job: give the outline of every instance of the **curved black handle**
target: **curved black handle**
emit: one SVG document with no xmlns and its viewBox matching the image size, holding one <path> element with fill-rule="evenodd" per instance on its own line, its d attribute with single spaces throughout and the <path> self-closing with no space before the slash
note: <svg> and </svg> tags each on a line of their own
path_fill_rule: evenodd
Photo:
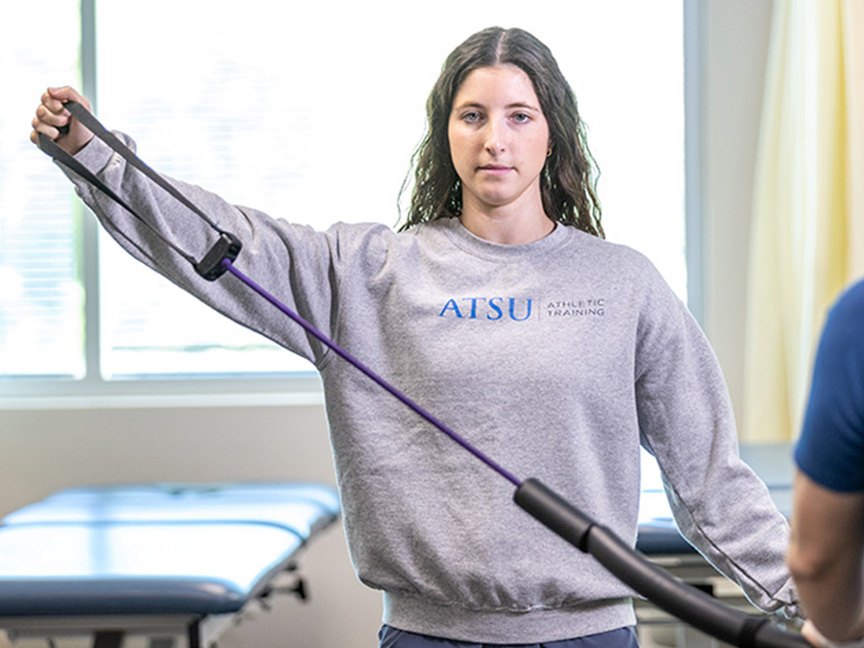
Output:
<svg viewBox="0 0 864 648">
<path fill-rule="evenodd" d="M 782 629 L 765 617 L 750 615 L 724 605 L 711 596 L 676 579 L 626 544 L 608 528 L 598 525 L 566 500 L 536 479 L 531 478 L 522 482 L 516 490 L 514 500 L 520 507 L 572 545 L 593 557 L 621 581 L 660 608 L 688 624 L 724 642 L 744 648 L 812 648 L 802 635 Z"/>
</svg>

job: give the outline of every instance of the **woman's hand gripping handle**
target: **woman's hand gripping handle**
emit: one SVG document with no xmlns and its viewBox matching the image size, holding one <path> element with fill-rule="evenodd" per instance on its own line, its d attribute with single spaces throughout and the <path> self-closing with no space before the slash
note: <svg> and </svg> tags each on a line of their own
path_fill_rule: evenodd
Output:
<svg viewBox="0 0 864 648">
<path fill-rule="evenodd" d="M 41 102 L 36 109 L 36 115 L 31 123 L 33 130 L 30 136 L 31 141 L 38 146 L 40 133 L 54 141 L 60 147 L 71 155 L 75 155 L 79 151 L 93 138 L 93 133 L 71 115 L 65 107 L 65 102 L 72 101 L 79 103 L 91 112 L 91 105 L 89 101 L 74 89 L 68 87 L 50 88 L 41 96 Z"/>
</svg>

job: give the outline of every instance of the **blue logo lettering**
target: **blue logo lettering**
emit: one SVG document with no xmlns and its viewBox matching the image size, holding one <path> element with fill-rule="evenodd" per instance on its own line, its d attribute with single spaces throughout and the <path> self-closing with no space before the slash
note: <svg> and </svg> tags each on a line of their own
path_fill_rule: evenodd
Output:
<svg viewBox="0 0 864 648">
<path fill-rule="evenodd" d="M 534 298 L 523 299 L 512 297 L 501 297 L 497 296 L 488 298 L 478 297 L 459 298 L 463 305 L 461 310 L 455 298 L 448 299 L 438 316 L 443 317 L 454 316 L 458 319 L 484 319 L 490 321 L 502 320 L 505 316 L 505 299 L 507 304 L 506 315 L 511 321 L 522 322 L 532 318 Z"/>
<path fill-rule="evenodd" d="M 463 317 L 454 299 L 450 299 L 445 305 L 440 314 L 439 312 L 439 317 L 444 317 L 448 310 L 452 309 L 458 319 Z"/>
<path fill-rule="evenodd" d="M 494 314 L 490 313 L 485 316 L 489 320 L 500 320 L 503 316 L 503 312 L 499 304 L 504 299 L 500 297 L 494 297 L 489 300 L 489 305 L 490 309 Z"/>
<path fill-rule="evenodd" d="M 515 305 L 516 299 L 511 297 L 509 301 L 509 314 L 511 319 L 515 321 L 524 321 L 528 319 L 531 315 L 531 311 L 532 299 L 526 299 L 527 306 L 526 313 L 524 317 L 520 318 L 516 317 L 515 312 Z"/>
</svg>

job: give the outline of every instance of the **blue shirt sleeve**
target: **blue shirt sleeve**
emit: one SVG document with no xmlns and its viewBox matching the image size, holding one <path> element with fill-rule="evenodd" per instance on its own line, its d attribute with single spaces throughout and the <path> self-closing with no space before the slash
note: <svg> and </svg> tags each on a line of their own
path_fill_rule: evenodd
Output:
<svg viewBox="0 0 864 648">
<path fill-rule="evenodd" d="M 823 331 L 815 361 L 810 396 L 805 415 L 802 432 L 795 453 L 795 460 L 800 470 L 817 483 L 831 490 L 842 492 L 864 492 L 864 282 L 859 282 L 841 296 L 830 311 Z"/>
</svg>

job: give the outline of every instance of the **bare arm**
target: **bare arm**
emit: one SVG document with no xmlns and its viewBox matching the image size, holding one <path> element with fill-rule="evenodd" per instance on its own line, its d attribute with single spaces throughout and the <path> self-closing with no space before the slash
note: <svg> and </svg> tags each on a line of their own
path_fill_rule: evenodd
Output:
<svg viewBox="0 0 864 648">
<path fill-rule="evenodd" d="M 825 488 L 798 471 L 795 478 L 793 512 L 791 523 L 791 537 L 787 561 L 797 587 L 802 605 L 810 621 L 829 640 L 842 642 L 864 638 L 864 538 L 864 492 L 852 493 L 840 493 Z M 819 638 L 808 636 L 811 641 Z"/>
</svg>

